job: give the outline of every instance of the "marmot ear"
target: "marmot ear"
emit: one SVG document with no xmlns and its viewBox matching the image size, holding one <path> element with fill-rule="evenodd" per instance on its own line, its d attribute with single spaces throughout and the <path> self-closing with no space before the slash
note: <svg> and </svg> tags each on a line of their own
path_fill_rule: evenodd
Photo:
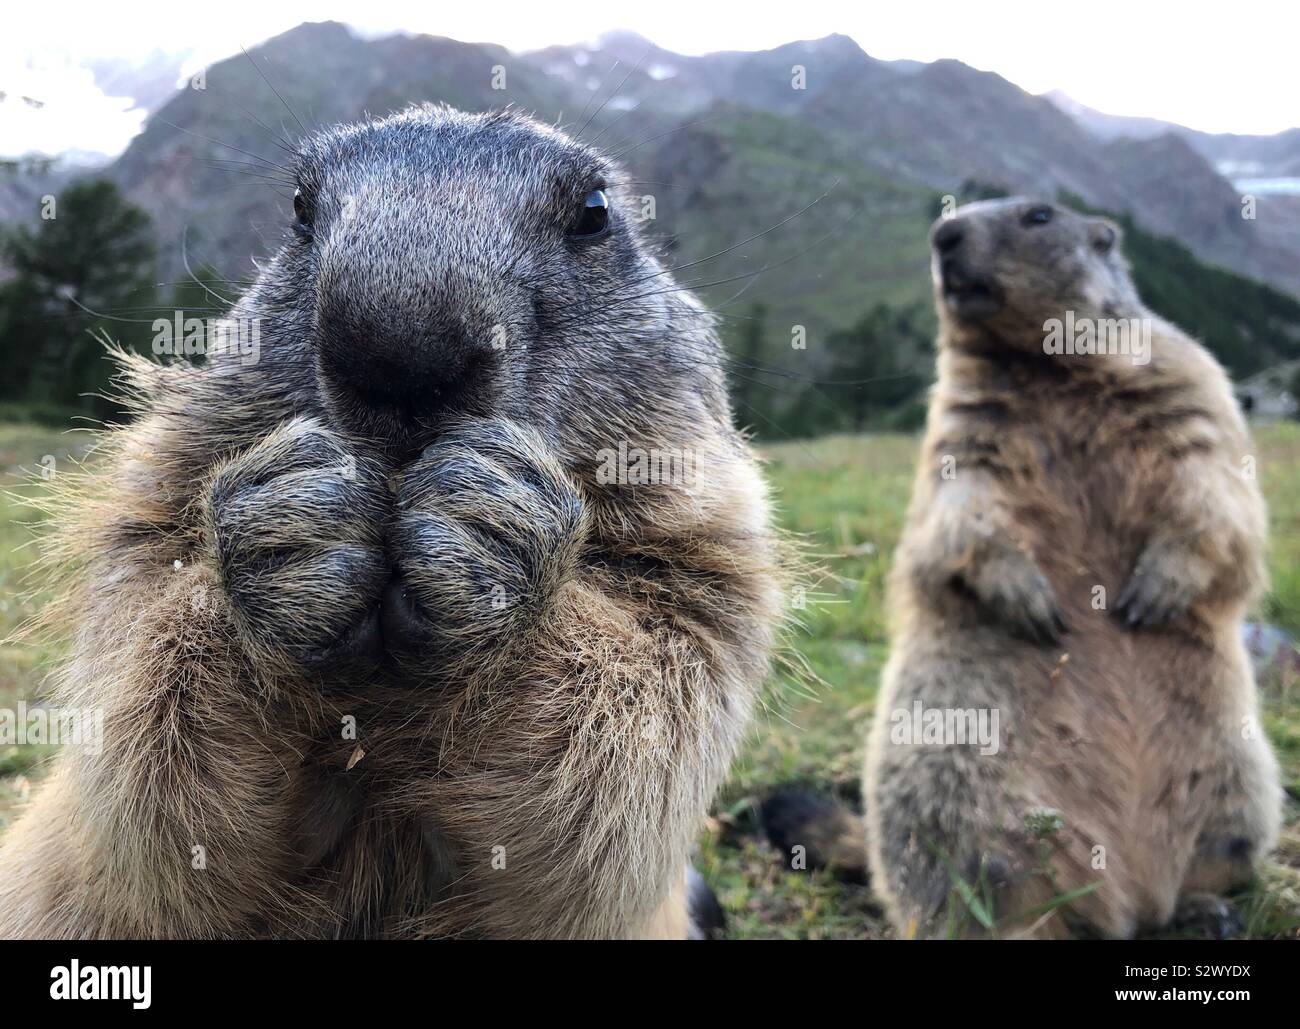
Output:
<svg viewBox="0 0 1300 1029">
<path fill-rule="evenodd" d="M 1105 218 L 1096 218 L 1089 223 L 1089 239 L 1092 246 L 1098 253 L 1106 254 L 1116 249 L 1122 238 L 1122 230 L 1115 222 Z"/>
</svg>

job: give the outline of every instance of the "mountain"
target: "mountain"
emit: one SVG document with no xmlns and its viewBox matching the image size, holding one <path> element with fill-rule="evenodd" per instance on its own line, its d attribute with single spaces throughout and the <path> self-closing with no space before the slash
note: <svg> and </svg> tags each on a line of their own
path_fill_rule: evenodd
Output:
<svg viewBox="0 0 1300 1029">
<path fill-rule="evenodd" d="M 1123 137 L 1143 139 L 1169 134 L 1180 137 L 1225 176 L 1234 179 L 1295 179 L 1288 192 L 1300 194 L 1300 127 L 1269 135 L 1211 134 L 1156 119 L 1110 115 L 1083 105 L 1060 91 L 1053 91 L 1043 96 L 1094 136 L 1107 140 Z"/>
<path fill-rule="evenodd" d="M 275 247 L 285 224 L 284 210 L 292 191 L 274 179 L 284 171 L 285 146 L 312 127 L 394 110 L 422 100 L 442 100 L 465 109 L 486 109 L 525 97 L 534 105 L 554 113 L 572 96 L 567 88 L 520 62 L 501 47 L 460 43 L 435 37 L 398 35 L 371 41 L 359 39 L 340 23 L 306 24 L 271 40 L 249 53 L 220 62 L 209 68 L 204 89 L 180 89 L 106 173 L 156 220 L 168 279 L 180 277 L 182 246 L 189 261 L 208 263 L 228 277 L 247 273 L 254 256 Z M 491 67 L 509 64 L 508 92 L 491 89 Z"/>
<path fill-rule="evenodd" d="M 523 54 L 522 58 L 550 75 L 563 79 L 584 96 L 621 86 L 619 93 L 665 113 L 690 113 L 720 100 L 758 109 L 790 112 L 797 109 L 805 98 L 823 91 L 840 73 L 849 72 L 866 81 L 878 81 L 880 74 L 902 74 L 920 66 L 913 62 L 880 62 L 869 57 L 847 36 L 835 34 L 818 40 L 793 42 L 767 52 L 730 51 L 691 57 L 667 51 L 634 32 L 614 32 L 603 35 L 597 43 L 554 47 Z M 798 64 L 808 71 L 805 90 L 791 88 L 792 68 Z"/>
<path fill-rule="evenodd" d="M 1243 374 L 1293 354 L 1300 310 L 1290 298 L 1251 279 L 1300 294 L 1300 211 L 1285 196 L 1259 195 L 1255 219 L 1244 219 L 1240 195 L 1206 155 L 1214 140 L 1144 123 L 1142 132 L 1106 131 L 1055 99 L 1030 95 L 999 76 L 949 60 L 926 63 L 876 60 L 842 34 L 788 44 L 768 51 L 678 55 L 631 33 L 610 33 L 594 43 L 513 54 L 501 47 L 414 34 L 363 40 L 338 23 L 307 23 L 207 69 L 206 89 L 183 88 L 172 95 L 106 174 L 153 217 L 166 282 L 178 283 L 203 266 L 230 280 L 251 274 L 255 257 L 275 249 L 287 228 L 292 188 L 283 178 L 292 141 L 314 126 L 382 114 L 414 102 L 438 99 L 472 111 L 514 105 L 618 155 L 639 190 L 655 198 L 654 230 L 673 264 L 691 266 L 683 278 L 720 312 L 724 333 L 733 340 L 762 306 L 765 328 L 760 357 L 809 381 L 836 367 L 826 342 L 880 302 L 929 311 L 927 232 L 943 195 L 1016 192 L 1063 198 L 1128 220 L 1134 241 L 1172 237 L 1177 246 L 1142 246 L 1139 271 L 1159 286 L 1175 320 L 1185 308 L 1214 334 L 1208 341 Z M 1237 289 L 1268 316 L 1236 303 L 1219 321 L 1192 302 Z M 1292 139 L 1285 133 L 1240 148 L 1283 168 Z M 793 326 L 807 330 L 807 351 L 791 351 Z M 0 218 L 7 200 L 0 178 Z"/>
<path fill-rule="evenodd" d="M 1288 197 L 1260 196 L 1255 220 L 1242 219 L 1241 194 L 1212 165 L 1223 152 L 1269 159 L 1260 174 L 1284 175 L 1300 129 L 1273 137 L 1223 137 L 1183 130 L 1184 147 L 1176 139 L 1142 148 L 1128 147 L 1117 138 L 1131 133 L 1095 131 L 1078 104 L 1063 110 L 1063 96 L 1035 97 L 997 75 L 949 59 L 928 64 L 877 61 L 842 34 L 789 44 L 770 51 L 680 57 L 632 34 L 619 33 L 592 46 L 554 47 L 526 56 L 544 70 L 590 90 L 599 90 L 599 72 L 618 64 L 632 70 L 624 91 L 639 101 L 682 116 L 707 108 L 702 96 L 798 118 L 821 129 L 837 154 L 848 153 L 882 173 L 951 194 L 972 178 L 1018 192 L 1053 196 L 1066 191 L 1110 210 L 1128 212 L 1148 228 L 1184 240 L 1206 260 L 1300 293 L 1300 235 L 1293 232 L 1300 210 Z M 806 89 L 791 89 L 791 67 L 806 68 Z M 1152 120 L 1143 137 L 1169 135 L 1173 127 Z M 618 70 L 604 86 L 609 91 L 625 72 Z"/>
<path fill-rule="evenodd" d="M 338 23 L 304 24 L 208 71 L 207 90 L 184 89 L 173 96 L 109 172 L 157 220 L 172 274 L 186 226 L 206 259 L 223 268 L 247 268 L 260 232 L 278 231 L 281 209 L 264 190 L 244 188 L 230 174 L 243 162 L 283 156 L 261 122 L 290 139 L 302 132 L 269 83 L 308 126 L 388 111 L 412 101 L 438 99 L 472 110 L 513 103 L 546 119 L 561 118 L 604 146 L 641 144 L 626 159 L 634 172 L 665 165 L 656 155 L 683 149 L 671 137 L 683 124 L 696 123 L 687 137 L 700 146 L 718 145 L 736 130 L 718 122 L 744 112 L 774 114 L 817 136 L 798 157 L 826 188 L 846 161 L 903 190 L 954 193 L 971 179 L 1010 190 L 1052 196 L 1064 191 L 1109 210 L 1131 213 L 1143 226 L 1184 240 L 1199 257 L 1300 293 L 1300 236 L 1290 233 L 1292 212 L 1277 198 L 1261 196 L 1255 221 L 1241 219 L 1240 197 L 1195 147 L 1157 136 L 1138 141 L 1099 137 L 1051 100 L 1030 95 L 999 76 L 947 60 L 926 65 L 875 60 L 844 35 L 796 42 L 768 51 L 679 56 L 631 33 L 611 33 L 593 45 L 559 46 L 517 56 L 499 47 L 407 34 L 364 41 Z M 779 221 L 781 196 L 771 193 L 747 198 L 749 207 L 770 211 Z M 491 68 L 506 68 L 506 89 L 492 89 Z M 795 67 L 803 69 L 802 89 L 792 82 Z M 1287 138 L 1272 145 L 1287 153 Z"/>
<path fill-rule="evenodd" d="M 1059 89 L 1043 94 L 1043 98 L 1055 105 L 1093 135 L 1103 139 L 1126 137 L 1141 139 L 1162 135 L 1180 128 L 1173 123 L 1151 118 L 1113 115 L 1102 112 L 1082 104 Z"/>
</svg>

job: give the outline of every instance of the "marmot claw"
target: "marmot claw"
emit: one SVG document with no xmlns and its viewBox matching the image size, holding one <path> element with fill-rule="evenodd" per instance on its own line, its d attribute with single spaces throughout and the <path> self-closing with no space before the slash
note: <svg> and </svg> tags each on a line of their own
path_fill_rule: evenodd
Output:
<svg viewBox="0 0 1300 1029">
<path fill-rule="evenodd" d="M 1195 555 L 1180 552 L 1170 544 L 1149 546 L 1138 561 L 1132 574 L 1117 598 L 1114 610 L 1115 617 L 1131 628 L 1148 628 L 1167 624 L 1183 616 L 1188 610 L 1201 588 L 1197 582 L 1205 576 Z"/>
<path fill-rule="evenodd" d="M 1053 589 L 1047 579 L 1029 557 L 1017 552 L 988 559 L 967 584 L 988 613 L 1021 637 L 1043 645 L 1057 644 L 1069 630 Z"/>
</svg>

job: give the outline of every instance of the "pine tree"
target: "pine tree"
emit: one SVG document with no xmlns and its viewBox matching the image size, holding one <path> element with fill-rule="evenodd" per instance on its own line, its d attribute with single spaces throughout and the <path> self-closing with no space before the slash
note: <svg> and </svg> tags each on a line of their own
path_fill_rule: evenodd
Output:
<svg viewBox="0 0 1300 1029">
<path fill-rule="evenodd" d="M 20 226 L 3 238 L 0 253 L 15 275 L 0 292 L 0 365 L 6 369 L 4 393 L 8 397 L 104 411 L 108 405 L 81 397 L 104 389 L 111 369 L 95 336 L 103 334 L 135 348 L 147 341 L 154 293 L 152 282 L 154 253 L 148 215 L 125 200 L 115 185 L 102 179 L 76 183 L 53 198 L 52 217 L 42 217 L 35 227 Z"/>
</svg>

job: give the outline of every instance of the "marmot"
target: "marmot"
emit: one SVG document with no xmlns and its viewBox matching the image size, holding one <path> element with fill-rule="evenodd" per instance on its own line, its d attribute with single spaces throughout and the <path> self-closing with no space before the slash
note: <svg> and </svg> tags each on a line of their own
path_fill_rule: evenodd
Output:
<svg viewBox="0 0 1300 1029">
<path fill-rule="evenodd" d="M 1168 924 L 1178 908 L 1247 879 L 1279 829 L 1281 796 L 1276 765 L 1258 722 L 1255 685 L 1239 636 L 1242 615 L 1264 585 L 1265 510 L 1253 476 L 1251 443 L 1224 371 L 1205 349 L 1142 305 L 1122 256 L 1117 225 L 1046 203 L 1014 199 L 968 205 L 934 226 L 932 267 L 940 322 L 938 371 L 912 503 L 890 583 L 892 644 L 868 749 L 865 800 L 871 878 L 902 935 L 979 933 L 1059 935 L 1076 927 L 1117 938 Z"/>
<path fill-rule="evenodd" d="M 642 234 L 619 169 L 584 143 L 515 113 L 470 114 L 424 105 L 384 119 L 315 133 L 296 154 L 293 232 L 224 322 L 233 341 L 260 331 L 260 346 L 214 348 L 201 366 L 124 358 L 137 419 L 109 435 L 48 559 L 69 584 L 59 612 L 75 650 L 59 681 L 59 705 L 103 712 L 102 747 L 67 747 L 0 851 L 0 935 L 48 937 L 687 936 L 688 852 L 748 719 L 782 609 L 781 560 L 755 458 L 732 422 L 713 319 L 673 278 Z"/>
</svg>

